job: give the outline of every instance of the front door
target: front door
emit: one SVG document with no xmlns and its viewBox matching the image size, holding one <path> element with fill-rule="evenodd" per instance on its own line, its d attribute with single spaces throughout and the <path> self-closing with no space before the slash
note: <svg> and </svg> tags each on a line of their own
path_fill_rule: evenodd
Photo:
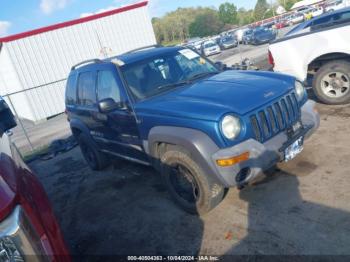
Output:
<svg viewBox="0 0 350 262">
<path fill-rule="evenodd" d="M 101 120 L 101 130 L 96 131 L 103 135 L 100 140 L 103 140 L 105 150 L 115 154 L 143 161 L 147 161 L 147 157 L 143 150 L 142 143 L 140 138 L 135 116 L 132 110 L 131 110 L 129 106 L 116 109 L 99 117 Z M 112 98 L 117 103 L 123 102 L 123 104 L 128 104 L 128 100 L 119 77 L 113 65 L 103 65 L 97 73 L 97 100 L 100 101 L 107 98 Z"/>
</svg>

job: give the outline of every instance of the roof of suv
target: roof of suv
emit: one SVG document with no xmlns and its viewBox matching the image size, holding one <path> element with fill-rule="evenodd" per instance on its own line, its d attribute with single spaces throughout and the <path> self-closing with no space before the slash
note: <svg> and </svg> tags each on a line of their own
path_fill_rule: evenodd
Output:
<svg viewBox="0 0 350 262">
<path fill-rule="evenodd" d="M 183 47 L 177 46 L 173 47 L 161 47 L 146 49 L 128 53 L 126 53 L 113 57 L 106 59 L 106 61 L 110 61 L 114 58 L 116 58 L 122 61 L 126 64 L 127 64 L 142 60 L 158 55 L 160 55 L 171 52 L 172 51 L 177 51 L 183 49 Z"/>
<path fill-rule="evenodd" d="M 96 59 L 94 60 L 88 60 L 86 61 L 86 65 L 83 65 L 84 61 L 80 67 L 78 68 L 74 68 L 78 66 L 78 65 L 72 68 L 72 71 L 85 69 L 88 67 L 94 66 L 98 61 L 102 63 L 110 63 L 113 59 L 117 59 L 121 61 L 125 64 L 128 64 L 147 59 L 155 56 L 160 55 L 174 51 L 180 50 L 185 48 L 180 46 L 175 46 L 173 47 L 164 47 L 146 48 L 141 50 L 128 52 L 123 54 L 108 58 L 100 60 Z M 96 62 L 88 64 L 89 61 L 92 62 Z"/>
</svg>

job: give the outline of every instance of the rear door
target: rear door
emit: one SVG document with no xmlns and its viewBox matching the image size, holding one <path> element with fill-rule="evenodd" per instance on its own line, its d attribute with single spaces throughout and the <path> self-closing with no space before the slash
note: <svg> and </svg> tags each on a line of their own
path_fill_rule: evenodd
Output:
<svg viewBox="0 0 350 262">
<path fill-rule="evenodd" d="M 96 116 L 98 116 L 99 111 L 98 111 L 96 95 L 96 70 L 87 70 L 79 73 L 77 77 L 77 96 L 74 113 L 74 117 L 77 118 L 84 123 L 85 126 L 89 129 L 90 133 L 94 138 L 99 135 L 96 131 L 100 124 L 98 120 L 97 122 Z"/>
</svg>

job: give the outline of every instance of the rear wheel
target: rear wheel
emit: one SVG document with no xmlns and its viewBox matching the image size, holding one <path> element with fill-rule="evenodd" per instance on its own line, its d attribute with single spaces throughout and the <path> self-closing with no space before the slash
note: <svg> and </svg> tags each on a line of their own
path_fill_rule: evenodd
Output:
<svg viewBox="0 0 350 262">
<path fill-rule="evenodd" d="M 339 61 L 330 62 L 322 66 L 317 72 L 314 77 L 313 86 L 315 94 L 319 100 L 327 104 L 344 104 L 350 102 L 350 63 L 342 60 L 337 60 Z"/>
<path fill-rule="evenodd" d="M 89 137 L 84 134 L 80 134 L 78 137 L 78 142 L 81 149 L 81 151 L 85 160 L 89 166 L 92 170 L 101 170 L 105 168 L 109 165 L 110 162 L 107 156 L 98 150 L 97 146 Z"/>
<path fill-rule="evenodd" d="M 207 213 L 219 204 L 223 199 L 225 192 L 224 188 L 220 185 L 214 182 L 207 176 L 196 162 L 192 160 L 188 153 L 178 148 L 174 148 L 165 152 L 161 158 L 162 165 L 161 166 L 161 173 L 163 180 L 175 202 L 187 212 L 193 214 L 197 214 L 201 215 Z"/>
</svg>

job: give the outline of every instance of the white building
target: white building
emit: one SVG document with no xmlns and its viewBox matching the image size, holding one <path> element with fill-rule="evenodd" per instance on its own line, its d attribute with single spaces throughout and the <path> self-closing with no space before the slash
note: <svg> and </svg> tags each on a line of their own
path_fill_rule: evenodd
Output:
<svg viewBox="0 0 350 262">
<path fill-rule="evenodd" d="M 156 40 L 149 15 L 146 1 L 109 11 L 50 26 L 6 37 L 0 39 L 0 95 L 8 99 L 5 95 L 10 94 L 11 101 L 20 117 L 34 121 L 38 121 L 63 112 L 65 108 L 64 101 L 65 81 L 72 65 L 87 59 L 117 55 L 139 47 L 156 44 Z"/>
<path fill-rule="evenodd" d="M 302 7 L 314 5 L 323 3 L 326 1 L 324 0 L 301 0 L 303 1 L 299 1 L 294 4 L 291 9 L 294 10 L 295 10 Z"/>
</svg>

